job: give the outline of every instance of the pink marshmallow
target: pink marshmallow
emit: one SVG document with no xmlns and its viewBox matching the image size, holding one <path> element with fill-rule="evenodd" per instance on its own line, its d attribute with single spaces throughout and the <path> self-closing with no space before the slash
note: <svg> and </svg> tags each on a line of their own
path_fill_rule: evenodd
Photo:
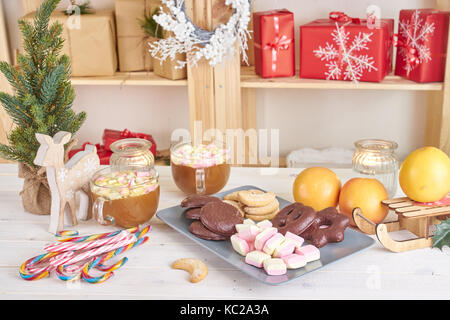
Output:
<svg viewBox="0 0 450 320">
<path fill-rule="evenodd" d="M 256 250 L 255 248 L 254 241 L 250 241 L 249 243 L 248 241 L 249 249 L 250 252 Z"/>
<path fill-rule="evenodd" d="M 300 248 L 303 244 L 304 243 L 304 239 L 303 238 L 288 231 L 285 235 L 286 240 L 290 240 L 294 242 L 296 248 Z"/>
<path fill-rule="evenodd" d="M 230 238 L 233 249 L 238 253 L 243 256 L 246 256 L 249 251 L 250 253 L 250 249 L 248 243 L 243 239 L 236 235 L 232 235 Z"/>
<path fill-rule="evenodd" d="M 306 259 L 304 255 L 301 255 L 293 253 L 292 254 L 282 257 L 282 258 L 286 265 L 288 269 L 297 269 L 303 267 L 307 264 Z"/>
<path fill-rule="evenodd" d="M 268 275 L 282 275 L 286 273 L 287 271 L 287 267 L 283 260 L 279 258 L 272 258 L 264 261 L 263 265 L 265 270 Z"/>
<path fill-rule="evenodd" d="M 250 252 L 246 255 L 245 260 L 246 263 L 254 266 L 260 268 L 262 268 L 264 264 L 264 261 L 268 259 L 271 259 L 270 255 L 267 254 L 261 251 L 256 250 Z"/>
<path fill-rule="evenodd" d="M 296 247 L 294 242 L 286 238 L 285 238 L 283 242 L 274 250 L 273 255 L 274 258 L 281 258 L 285 256 L 289 255 L 293 253 Z"/>
<path fill-rule="evenodd" d="M 320 259 L 320 250 L 314 246 L 312 245 L 308 245 L 298 248 L 296 248 L 295 253 L 304 256 L 307 262 L 315 261 Z"/>
<path fill-rule="evenodd" d="M 272 255 L 275 249 L 281 245 L 281 244 L 284 240 L 284 236 L 280 233 L 277 233 L 267 240 L 263 248 L 263 251 L 268 254 L 271 255 Z"/>
<path fill-rule="evenodd" d="M 255 224 L 260 228 L 263 229 L 272 227 L 273 225 L 270 221 L 266 219 L 266 220 L 261 221 Z"/>
<path fill-rule="evenodd" d="M 255 245 L 255 249 L 258 250 L 262 251 L 265 244 L 267 240 L 277 233 L 277 229 L 272 227 L 269 227 L 260 232 L 255 238 L 255 242 L 254 243 Z"/>
<path fill-rule="evenodd" d="M 238 229 L 238 233 L 239 237 L 249 242 L 254 241 L 256 236 L 260 233 L 261 229 L 254 225 L 244 224 L 243 224 L 241 228 Z"/>
</svg>

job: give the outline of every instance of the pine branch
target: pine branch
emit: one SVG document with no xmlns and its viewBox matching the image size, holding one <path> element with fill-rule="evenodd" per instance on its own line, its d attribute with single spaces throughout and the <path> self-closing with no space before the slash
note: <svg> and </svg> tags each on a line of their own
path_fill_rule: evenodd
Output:
<svg viewBox="0 0 450 320">
<path fill-rule="evenodd" d="M 148 15 L 146 14 L 143 20 L 141 19 L 139 20 L 142 28 L 147 35 L 158 39 L 162 39 L 164 38 L 163 31 L 164 31 L 162 27 L 154 20 L 153 16 L 159 14 L 160 10 L 156 9 L 152 14 Z"/>
</svg>

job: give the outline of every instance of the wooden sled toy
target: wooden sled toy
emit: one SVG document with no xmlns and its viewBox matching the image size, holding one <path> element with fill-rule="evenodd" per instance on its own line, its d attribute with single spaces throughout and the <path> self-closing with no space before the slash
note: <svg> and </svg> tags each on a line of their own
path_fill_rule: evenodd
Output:
<svg viewBox="0 0 450 320">
<path fill-rule="evenodd" d="M 364 216 L 361 208 L 355 208 L 352 213 L 353 218 L 357 227 L 363 232 L 367 234 L 376 235 L 378 239 L 384 247 L 393 252 L 402 252 L 422 248 L 431 247 L 433 243 L 432 235 L 430 231 L 430 226 L 442 223 L 438 218 L 450 215 L 450 205 L 444 206 L 420 206 L 407 197 L 403 198 L 392 199 L 381 202 L 396 213 L 398 217 L 397 221 L 375 224 Z M 418 238 L 399 241 L 394 240 L 389 236 L 389 232 L 398 231 L 401 230 L 407 230 L 415 234 Z"/>
</svg>

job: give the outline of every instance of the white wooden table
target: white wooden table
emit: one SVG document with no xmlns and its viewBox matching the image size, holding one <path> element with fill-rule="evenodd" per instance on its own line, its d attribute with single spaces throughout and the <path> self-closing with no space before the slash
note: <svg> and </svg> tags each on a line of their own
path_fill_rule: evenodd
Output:
<svg viewBox="0 0 450 320">
<path fill-rule="evenodd" d="M 93 285 L 84 282 L 68 283 L 61 281 L 55 276 L 31 282 L 22 280 L 18 272 L 19 266 L 27 259 L 42 253 L 44 245 L 55 240 L 54 236 L 47 232 L 49 216 L 35 216 L 23 211 L 19 194 L 23 181 L 17 177 L 16 165 L 0 165 L 0 299 L 188 299 L 259 299 L 450 299 L 450 253 L 429 248 L 402 253 L 390 253 L 378 242 L 371 248 L 306 275 L 287 284 L 279 286 L 270 286 L 263 284 L 241 272 L 155 218 L 151 220 L 152 228 L 149 242 L 124 254 L 130 259 L 126 265 L 116 272 L 116 276 L 102 284 Z M 257 168 L 233 168 L 229 182 L 224 190 L 249 184 L 273 191 L 282 198 L 292 201 L 291 187 L 296 174 L 301 169 L 279 169 L 276 175 L 265 175 Z M 209 274 L 201 283 L 190 284 L 187 272 L 171 269 L 170 265 L 175 259 L 191 256 L 203 260 L 209 266 Z M 173 183 L 169 167 L 157 167 L 160 174 L 161 194 L 160 209 L 178 205 L 184 196 Z M 115 229 L 97 225 L 94 221 L 80 223 L 75 229 L 84 234 L 107 232 Z M 352 172 L 347 169 L 335 169 L 343 183 L 352 176 Z"/>
</svg>

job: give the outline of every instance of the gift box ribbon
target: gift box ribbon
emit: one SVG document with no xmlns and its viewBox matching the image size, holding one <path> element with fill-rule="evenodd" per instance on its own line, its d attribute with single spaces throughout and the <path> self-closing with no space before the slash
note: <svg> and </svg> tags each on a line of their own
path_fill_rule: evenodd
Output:
<svg viewBox="0 0 450 320">
<path fill-rule="evenodd" d="M 343 12 L 338 11 L 334 11 L 329 13 L 329 19 L 337 22 L 352 23 L 361 24 L 361 20 L 358 18 L 354 18 L 347 15 Z"/>
<path fill-rule="evenodd" d="M 126 129 L 120 133 L 121 138 L 132 138 L 147 139 L 148 137 L 148 135 L 140 133 L 131 132 L 130 130 Z"/>
<path fill-rule="evenodd" d="M 272 41 L 266 44 L 262 48 L 264 50 L 272 50 L 272 71 L 276 73 L 278 61 L 278 55 L 281 50 L 288 50 L 292 44 L 294 40 L 292 38 L 288 38 L 286 35 L 280 36 L 280 26 L 279 17 L 274 17 L 274 22 L 275 36 Z M 260 48 L 262 47 L 259 44 L 255 43 L 255 47 Z"/>
<path fill-rule="evenodd" d="M 406 63 L 409 65 L 414 65 L 414 67 L 420 64 L 420 59 L 418 51 L 412 46 L 411 47 L 410 42 L 408 39 L 406 42 L 398 39 L 398 34 L 394 34 L 393 37 L 392 41 L 394 46 L 399 48 L 403 48 L 405 49 L 406 57 Z M 408 68 L 408 75 L 411 69 L 412 68 Z"/>
</svg>

